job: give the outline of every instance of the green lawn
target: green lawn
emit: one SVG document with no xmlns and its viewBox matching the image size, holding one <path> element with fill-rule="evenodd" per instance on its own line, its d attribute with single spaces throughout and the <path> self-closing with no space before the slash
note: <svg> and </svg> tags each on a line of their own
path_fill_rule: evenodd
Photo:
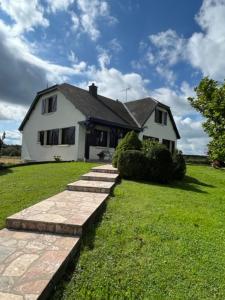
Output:
<svg viewBox="0 0 225 300">
<path fill-rule="evenodd" d="M 166 186 L 128 181 L 124 181 L 115 188 L 115 196 L 109 200 L 107 209 L 100 223 L 88 233 L 84 241 L 80 257 L 77 264 L 76 270 L 59 285 L 53 299 L 138 299 L 225 299 L 225 171 L 215 170 L 208 166 L 189 166 L 185 182 Z"/>
<path fill-rule="evenodd" d="M 225 171 L 215 170 L 207 166 L 188 166 L 188 175 L 184 182 L 165 186 L 123 180 L 115 189 L 114 196 L 109 199 L 107 209 L 100 222 L 92 228 L 83 240 L 82 249 L 75 271 L 67 275 L 58 287 L 52 299 L 68 300 L 81 299 L 172 299 L 225 299 Z M 65 189 L 67 183 L 75 180 L 90 169 L 95 164 L 83 163 L 61 163 L 57 164 L 44 164 L 13 168 L 0 172 L 0 227 L 4 227 L 4 221 L 7 216 Z"/>
<path fill-rule="evenodd" d="M 65 190 L 67 183 L 75 181 L 79 178 L 79 176 L 89 171 L 91 167 L 95 166 L 97 164 L 73 162 L 67 163 L 51 163 L 18 167 L 2 170 L 0 170 L 0 228 L 4 227 L 6 217 L 15 213 L 61 191 Z"/>
</svg>

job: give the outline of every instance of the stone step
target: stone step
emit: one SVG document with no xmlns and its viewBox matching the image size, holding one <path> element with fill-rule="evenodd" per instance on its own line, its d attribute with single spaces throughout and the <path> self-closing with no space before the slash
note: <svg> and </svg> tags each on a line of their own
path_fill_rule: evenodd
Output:
<svg viewBox="0 0 225 300">
<path fill-rule="evenodd" d="M 84 192 L 101 193 L 105 193 L 109 194 L 111 191 L 115 183 L 113 182 L 94 181 L 82 180 L 78 180 L 77 182 L 71 183 L 67 185 L 67 189 L 71 191 L 80 191 Z"/>
<path fill-rule="evenodd" d="M 50 295 L 55 285 L 62 275 L 67 265 L 76 254 L 79 248 L 79 238 L 62 236 L 57 235 L 34 233 L 4 229 L 0 231 L 0 300 L 33 300 L 37 299 L 40 300 L 47 299 Z"/>
<path fill-rule="evenodd" d="M 94 218 L 99 210 L 100 211 L 104 203 L 108 196 L 106 193 L 93 193 L 65 191 L 38 203 L 11 216 L 6 219 L 6 225 L 8 229 L 24 230 L 40 232 L 47 232 L 59 234 L 63 234 L 80 236 L 90 221 L 91 222 Z"/>
<path fill-rule="evenodd" d="M 108 173 L 118 174 L 118 169 L 113 167 L 111 164 L 105 164 L 107 165 L 96 166 L 98 167 L 94 167 L 90 170 L 93 172 Z"/>
<path fill-rule="evenodd" d="M 86 174 L 85 174 L 80 177 L 81 180 L 100 181 L 112 182 L 116 182 L 119 176 L 118 174 L 110 173 L 94 172 L 90 172 Z"/>
</svg>

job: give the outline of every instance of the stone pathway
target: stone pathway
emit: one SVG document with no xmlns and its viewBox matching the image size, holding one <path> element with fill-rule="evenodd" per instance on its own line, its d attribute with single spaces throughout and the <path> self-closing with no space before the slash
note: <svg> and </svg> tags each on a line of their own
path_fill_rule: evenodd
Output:
<svg viewBox="0 0 225 300">
<path fill-rule="evenodd" d="M 6 223 L 6 228 L 0 231 L 0 300 L 25 300 L 46 299 L 49 295 L 54 286 L 59 279 L 68 263 L 77 253 L 79 244 L 80 237 L 86 228 L 94 219 L 101 209 L 113 187 L 118 177 L 118 171 L 110 165 L 105 165 L 93 168 L 91 172 L 81 176 L 81 180 L 67 185 L 67 190 L 54 196 L 49 198 L 7 218 Z"/>
</svg>

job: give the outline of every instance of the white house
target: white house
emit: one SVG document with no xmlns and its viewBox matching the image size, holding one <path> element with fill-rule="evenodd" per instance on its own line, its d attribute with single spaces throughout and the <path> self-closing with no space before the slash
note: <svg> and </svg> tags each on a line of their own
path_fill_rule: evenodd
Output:
<svg viewBox="0 0 225 300">
<path fill-rule="evenodd" d="M 98 95 L 97 91 L 97 87 L 93 84 L 89 87 L 89 91 L 64 83 L 65 84 L 55 85 L 42 91 L 38 92 L 32 104 L 19 128 L 22 133 L 22 159 L 28 161 L 52 161 L 56 155 L 66 161 L 90 159 L 98 159 L 101 154 L 105 155 L 105 159 L 110 159 L 119 139 L 123 137 L 128 131 L 133 130 L 139 134 L 140 139 L 154 139 L 164 144 L 173 152 L 176 147 L 176 143 L 180 136 L 173 118 L 170 108 L 150 97 L 125 103 Z"/>
</svg>

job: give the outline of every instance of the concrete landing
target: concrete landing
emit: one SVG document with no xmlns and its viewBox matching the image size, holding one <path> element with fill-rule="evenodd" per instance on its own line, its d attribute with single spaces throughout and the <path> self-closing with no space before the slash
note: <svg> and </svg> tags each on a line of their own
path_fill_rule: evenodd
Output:
<svg viewBox="0 0 225 300">
<path fill-rule="evenodd" d="M 12 229 L 19 229 L 33 231 L 54 233 L 61 234 L 76 235 L 81 236 L 84 227 L 89 219 L 104 202 L 107 198 L 108 195 L 104 193 L 91 193 L 79 192 L 63 191 L 63 192 L 38 203 L 7 218 L 6 223 L 7 228 Z"/>
<path fill-rule="evenodd" d="M 56 282 L 57 278 L 66 266 L 68 262 L 74 255 L 76 253 L 80 238 L 59 236 L 48 234 L 31 233 L 27 232 L 10 231 L 6 229 L 0 230 L 0 300 L 25 300 L 46 299 L 49 295 Z"/>
<path fill-rule="evenodd" d="M 68 190 L 73 191 L 91 192 L 96 193 L 110 193 L 115 183 L 113 182 L 94 181 L 82 180 L 80 180 L 73 183 L 68 184 L 67 187 Z"/>
<path fill-rule="evenodd" d="M 97 166 L 99 167 L 94 167 L 90 170 L 93 172 L 97 172 L 108 173 L 118 174 L 118 169 L 113 167 L 112 165 L 108 164 L 107 165 Z"/>
<path fill-rule="evenodd" d="M 119 175 L 118 174 L 110 173 L 94 172 L 88 172 L 90 173 L 85 174 L 80 177 L 82 181 L 83 180 L 98 181 L 114 182 L 118 179 Z"/>
</svg>

